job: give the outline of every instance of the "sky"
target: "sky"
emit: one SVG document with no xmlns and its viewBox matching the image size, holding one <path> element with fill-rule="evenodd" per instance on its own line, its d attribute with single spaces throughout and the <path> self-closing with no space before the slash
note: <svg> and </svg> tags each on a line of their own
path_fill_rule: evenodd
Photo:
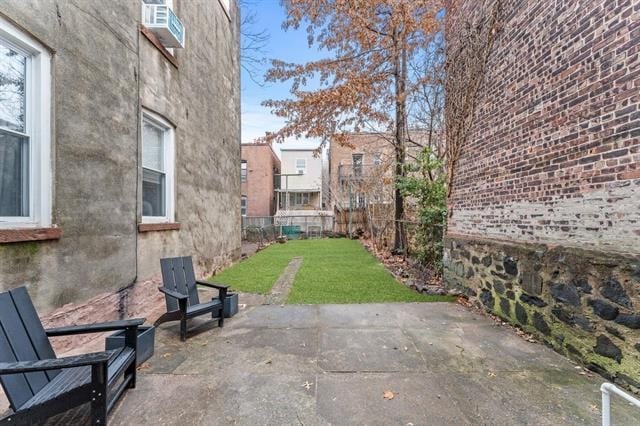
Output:
<svg viewBox="0 0 640 426">
<path fill-rule="evenodd" d="M 265 30 L 270 34 L 270 38 L 265 49 L 265 56 L 269 59 L 279 59 L 288 62 L 303 63 L 326 56 L 314 48 L 309 48 L 305 28 L 284 31 L 281 26 L 285 18 L 284 9 L 280 4 L 279 0 L 256 0 L 251 2 L 243 12 L 256 11 L 255 31 Z M 269 109 L 260 105 L 263 101 L 269 99 L 285 99 L 290 97 L 289 89 L 290 83 L 266 83 L 262 87 L 251 80 L 248 73 L 243 68 L 241 85 L 242 131 L 242 143 L 252 143 L 256 137 L 264 136 L 265 131 L 274 131 L 280 128 L 284 123 L 282 119 L 271 114 Z M 274 145 L 274 149 L 279 156 L 279 148 L 317 148 L 319 140 L 297 140 L 293 139 L 281 144 Z M 260 78 L 269 67 L 267 62 L 259 73 Z"/>
</svg>

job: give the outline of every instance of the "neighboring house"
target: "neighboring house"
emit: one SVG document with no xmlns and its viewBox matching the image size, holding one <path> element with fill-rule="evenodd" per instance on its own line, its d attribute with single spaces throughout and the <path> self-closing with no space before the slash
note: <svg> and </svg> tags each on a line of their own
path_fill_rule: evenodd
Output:
<svg viewBox="0 0 640 426">
<path fill-rule="evenodd" d="M 240 162 L 239 69 L 239 11 L 236 1 L 147 0 L 107 1 L 96 0 L 70 1 L 3 0 L 0 4 L 0 291 L 26 285 L 41 314 L 71 302 L 78 304 L 100 294 L 104 304 L 95 303 L 86 314 L 94 320 L 127 315 L 135 303 L 138 314 L 144 312 L 143 305 L 160 300 L 155 284 L 147 281 L 158 276 L 160 257 L 193 254 L 199 276 L 208 273 L 240 256 L 240 179 L 237 166 Z"/>
<path fill-rule="evenodd" d="M 394 228 L 390 225 L 394 219 L 395 180 L 394 176 L 395 152 L 392 135 L 372 132 L 362 132 L 342 135 L 339 144 L 335 138 L 330 141 L 329 158 L 329 197 L 329 206 L 336 214 L 336 232 L 350 233 L 358 229 L 367 230 L 372 233 L 380 234 L 382 229 L 390 231 Z M 411 129 L 410 138 L 406 143 L 406 156 L 404 161 L 408 164 L 413 163 L 422 149 L 429 144 L 429 133 L 423 130 Z M 405 197 L 405 218 L 411 220 L 415 212 L 412 199 Z"/>
<path fill-rule="evenodd" d="M 252 143 L 242 144 L 241 163 L 241 212 L 242 216 L 256 217 L 264 217 L 273 216 L 276 211 L 276 202 L 275 183 L 276 177 L 280 172 L 280 161 L 274 151 L 270 144 Z"/>
<path fill-rule="evenodd" d="M 334 224 L 332 212 L 324 210 L 323 202 L 324 176 L 325 170 L 321 156 L 316 154 L 316 149 L 281 149 L 281 174 L 277 182 L 276 193 L 278 201 L 278 210 L 274 221 L 274 225 L 281 225 L 280 232 L 287 234 L 286 228 L 302 231 L 308 236 L 319 236 L 325 232 L 333 231 Z"/>
<path fill-rule="evenodd" d="M 335 210 L 362 209 L 368 204 L 390 204 L 393 200 L 393 167 L 395 156 L 393 145 L 378 133 L 354 133 L 349 135 L 345 145 L 331 141 L 329 152 L 329 189 L 330 193 L 329 202 L 330 207 Z"/>
<path fill-rule="evenodd" d="M 454 169 L 444 260 L 446 281 L 503 318 L 535 334 L 548 345 L 621 383 L 640 388 L 640 175 L 640 28 L 638 24 L 638 1 L 601 2 L 531 2 L 511 0 L 504 3 L 506 21 L 487 63 L 484 89 L 480 94 L 472 132 Z M 477 3 L 469 0 L 457 20 L 463 21 L 469 12 L 477 9 Z"/>
<path fill-rule="evenodd" d="M 291 214 L 296 211 L 306 211 L 313 210 L 317 211 L 322 209 L 322 158 L 315 154 L 316 149 L 281 149 L 281 176 L 279 180 L 279 186 L 276 190 L 278 194 L 278 198 L 279 202 L 278 209 L 283 210 Z"/>
</svg>

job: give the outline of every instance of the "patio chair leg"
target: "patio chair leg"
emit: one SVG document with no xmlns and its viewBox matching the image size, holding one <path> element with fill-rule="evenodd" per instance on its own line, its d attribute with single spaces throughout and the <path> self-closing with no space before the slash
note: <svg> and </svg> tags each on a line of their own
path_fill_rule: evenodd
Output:
<svg viewBox="0 0 640 426">
<path fill-rule="evenodd" d="M 219 327 L 223 327 L 224 325 L 224 312 L 222 308 L 221 308 L 219 312 L 219 318 L 218 323 Z"/>
<path fill-rule="evenodd" d="M 158 318 L 154 323 L 154 327 L 156 327 L 166 322 L 174 321 L 182 318 L 182 313 L 179 311 L 171 311 L 173 312 L 169 312 L 165 313 Z"/>
<path fill-rule="evenodd" d="M 102 364 L 93 365 L 91 370 L 93 390 L 92 391 L 93 394 L 90 411 L 91 415 L 91 424 L 95 426 L 98 425 L 106 425 L 107 415 L 107 367 L 106 363 L 100 363 Z"/>
<path fill-rule="evenodd" d="M 186 318 L 182 318 L 180 322 L 180 338 L 182 342 L 186 341 L 187 327 L 187 320 Z"/>
</svg>

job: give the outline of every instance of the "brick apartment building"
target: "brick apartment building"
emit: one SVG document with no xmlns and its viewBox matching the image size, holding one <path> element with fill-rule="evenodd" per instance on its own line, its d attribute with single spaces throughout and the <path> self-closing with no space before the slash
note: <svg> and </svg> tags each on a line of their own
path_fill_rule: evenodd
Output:
<svg viewBox="0 0 640 426">
<path fill-rule="evenodd" d="M 332 140 L 328 156 L 328 206 L 336 215 L 336 232 L 350 232 L 357 229 L 371 229 L 366 222 L 370 220 L 375 222 L 375 227 L 383 227 L 394 219 L 394 201 L 395 184 L 394 175 L 395 151 L 391 135 L 372 132 L 360 132 L 347 135 L 346 143 L 340 144 Z M 438 136 L 431 136 L 431 144 L 429 144 L 429 132 L 419 129 L 410 129 L 406 150 L 406 163 L 411 165 L 424 147 L 430 146 L 438 153 L 441 148 Z M 408 220 L 415 214 L 414 199 L 405 198 L 405 215 Z"/>
<path fill-rule="evenodd" d="M 347 144 L 331 143 L 328 156 L 329 160 L 329 205 L 331 209 L 341 210 L 351 208 L 363 208 L 367 202 L 372 203 L 391 203 L 393 199 L 393 165 L 395 158 L 393 145 L 378 133 L 362 133 L 349 134 Z"/>
<path fill-rule="evenodd" d="M 574 2 L 506 0 L 505 23 L 490 57 L 470 140 L 455 169 L 445 254 L 445 278 L 450 285 L 459 287 L 489 310 L 535 334 L 557 350 L 628 386 L 640 389 L 640 4 L 636 1 L 602 1 L 582 0 Z"/>
<path fill-rule="evenodd" d="M 280 161 L 270 144 L 252 143 L 243 143 L 241 147 L 241 216 L 260 217 L 274 216 L 276 210 L 276 198 L 275 185 L 277 176 L 280 172 Z"/>
</svg>

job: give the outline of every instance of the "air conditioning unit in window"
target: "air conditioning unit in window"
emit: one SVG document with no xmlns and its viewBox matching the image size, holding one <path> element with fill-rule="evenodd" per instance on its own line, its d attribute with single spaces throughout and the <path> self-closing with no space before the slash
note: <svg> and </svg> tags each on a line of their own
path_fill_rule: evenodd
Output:
<svg viewBox="0 0 640 426">
<path fill-rule="evenodd" d="M 169 6 L 157 4 L 143 4 L 143 24 L 158 37 L 165 48 L 184 48 L 185 34 L 185 30 L 182 23 Z"/>
</svg>

